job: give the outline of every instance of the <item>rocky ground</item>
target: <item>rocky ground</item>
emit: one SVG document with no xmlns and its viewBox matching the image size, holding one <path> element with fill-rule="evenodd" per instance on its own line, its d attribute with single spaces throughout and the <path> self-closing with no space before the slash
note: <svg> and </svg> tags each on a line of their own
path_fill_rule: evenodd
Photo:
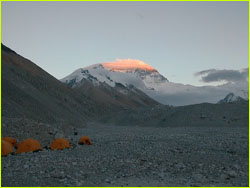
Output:
<svg viewBox="0 0 250 188">
<path fill-rule="evenodd" d="M 39 152 L 2 157 L 2 175 L 2 186 L 114 186 L 245 186 L 249 187 L 249 148 L 248 127 L 175 127 L 156 128 L 152 127 L 112 126 L 97 125 L 92 123 L 85 128 L 78 130 L 78 135 L 74 137 L 75 143 L 81 135 L 88 135 L 93 141 L 93 146 L 75 146 L 74 148 L 61 151 L 44 150 Z"/>
</svg>

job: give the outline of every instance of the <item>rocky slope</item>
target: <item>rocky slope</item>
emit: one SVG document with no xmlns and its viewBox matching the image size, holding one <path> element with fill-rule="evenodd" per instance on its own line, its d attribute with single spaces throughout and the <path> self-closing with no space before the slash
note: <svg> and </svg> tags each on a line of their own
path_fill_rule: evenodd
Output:
<svg viewBox="0 0 250 188">
<path fill-rule="evenodd" d="M 25 118 L 48 123 L 63 123 L 63 122 L 71 124 L 82 124 L 91 117 L 95 116 L 99 113 L 99 109 L 95 108 L 95 102 L 88 100 L 66 86 L 52 76 L 30 61 L 17 54 L 2 44 L 2 112 L 3 122 L 5 118 Z"/>
<path fill-rule="evenodd" d="M 82 95 L 84 97 L 86 97 L 108 108 L 111 108 L 111 111 L 116 111 L 122 108 L 123 109 L 129 109 L 137 107 L 146 107 L 150 106 L 159 105 L 159 103 L 149 97 L 144 93 L 132 85 L 127 86 L 123 86 L 125 85 L 116 82 L 114 87 L 112 87 L 105 83 L 98 83 L 94 84 L 88 79 L 82 78 L 80 82 L 74 83 L 70 82 L 65 84 L 70 87 L 75 91 Z"/>
</svg>

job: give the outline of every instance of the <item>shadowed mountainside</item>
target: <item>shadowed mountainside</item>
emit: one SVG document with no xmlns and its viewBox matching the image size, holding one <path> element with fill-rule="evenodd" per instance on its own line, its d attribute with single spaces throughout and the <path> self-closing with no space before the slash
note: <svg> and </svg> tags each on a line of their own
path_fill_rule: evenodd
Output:
<svg viewBox="0 0 250 188">
<path fill-rule="evenodd" d="M 138 89 L 131 85 L 127 87 L 119 83 L 116 83 L 115 87 L 112 87 L 105 83 L 101 83 L 101 82 L 95 85 L 90 81 L 86 79 L 82 79 L 81 82 L 77 83 L 72 89 L 78 92 L 82 95 L 96 102 L 105 106 L 114 108 L 121 107 L 123 108 L 121 109 L 129 109 L 139 107 L 146 107 L 150 106 L 159 105 L 159 103 L 154 100 L 150 98 L 144 93 Z M 70 87 L 72 86 L 68 84 L 66 84 Z M 115 112 L 117 111 L 112 110 Z"/>
<path fill-rule="evenodd" d="M 49 123 L 63 122 L 77 124 L 81 124 L 92 117 L 101 112 L 95 108 L 95 103 L 84 98 L 63 84 L 55 78 L 27 59 L 24 58 L 2 44 L 2 46 L 2 87 L 2 117 L 13 118 L 26 118 Z"/>
<path fill-rule="evenodd" d="M 121 109 L 145 106 L 150 106 L 159 104 L 140 91 L 134 88 L 128 89 L 123 89 L 122 86 L 114 88 L 104 84 L 97 87 L 86 82 L 77 88 L 73 89 L 64 84 L 30 61 L 19 55 L 12 50 L 2 44 L 2 117 L 7 118 L 25 118 L 48 123 L 61 123 L 65 124 L 69 123 L 75 125 L 80 125 L 87 121 L 108 113 L 121 110 Z"/>
</svg>

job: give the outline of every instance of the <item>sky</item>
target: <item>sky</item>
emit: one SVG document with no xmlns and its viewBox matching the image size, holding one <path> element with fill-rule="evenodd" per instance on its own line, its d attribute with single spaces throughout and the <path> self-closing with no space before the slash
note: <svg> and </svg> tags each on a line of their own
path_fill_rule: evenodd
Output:
<svg viewBox="0 0 250 188">
<path fill-rule="evenodd" d="M 211 82 L 201 78 L 201 72 L 211 70 L 222 71 L 245 71 L 249 66 L 249 9 L 248 2 L 2 2 L 2 13 L 1 42 L 21 55 L 29 59 L 58 79 L 65 77 L 77 69 L 98 63 L 113 61 L 117 59 L 136 59 L 141 60 L 155 68 L 171 82 L 196 85 L 215 85 L 220 82 Z"/>
</svg>

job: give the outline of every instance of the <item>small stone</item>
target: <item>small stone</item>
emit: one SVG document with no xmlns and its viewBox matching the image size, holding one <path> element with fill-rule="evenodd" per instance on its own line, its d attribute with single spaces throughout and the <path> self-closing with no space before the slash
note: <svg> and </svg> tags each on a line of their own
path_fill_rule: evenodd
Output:
<svg viewBox="0 0 250 188">
<path fill-rule="evenodd" d="M 60 138 L 64 137 L 64 134 L 61 132 L 57 132 L 54 137 L 56 140 L 56 138 Z"/>
<path fill-rule="evenodd" d="M 197 165 L 200 167 L 203 167 L 205 165 L 201 163 Z"/>
<path fill-rule="evenodd" d="M 232 170 L 228 172 L 228 176 L 231 178 L 235 178 L 237 175 L 237 173 L 233 170 Z"/>
<path fill-rule="evenodd" d="M 240 168 L 240 166 L 236 164 L 232 166 L 237 170 L 241 169 Z"/>
<path fill-rule="evenodd" d="M 76 184 L 76 186 L 80 187 L 84 185 L 84 181 L 77 181 Z"/>
<path fill-rule="evenodd" d="M 59 182 L 66 182 L 67 180 L 67 178 L 62 178 L 64 179 L 60 179 Z"/>
<path fill-rule="evenodd" d="M 23 166 L 24 168 L 25 169 L 29 168 L 29 165 L 25 165 Z"/>
<path fill-rule="evenodd" d="M 112 182 L 108 179 L 105 179 L 106 184 L 107 183 L 111 183 Z"/>
<path fill-rule="evenodd" d="M 165 175 L 164 173 L 159 173 L 158 176 L 162 179 L 164 179 Z"/>
<path fill-rule="evenodd" d="M 176 168 L 180 169 L 180 170 L 185 168 L 185 165 L 181 163 L 180 163 L 176 165 Z"/>
<path fill-rule="evenodd" d="M 52 177 L 61 179 L 65 178 L 65 175 L 63 171 L 60 171 L 56 170 L 54 171 L 53 171 L 51 175 Z"/>
<path fill-rule="evenodd" d="M 103 169 L 101 171 L 102 173 L 106 173 L 104 172 L 107 170 Z"/>
</svg>

